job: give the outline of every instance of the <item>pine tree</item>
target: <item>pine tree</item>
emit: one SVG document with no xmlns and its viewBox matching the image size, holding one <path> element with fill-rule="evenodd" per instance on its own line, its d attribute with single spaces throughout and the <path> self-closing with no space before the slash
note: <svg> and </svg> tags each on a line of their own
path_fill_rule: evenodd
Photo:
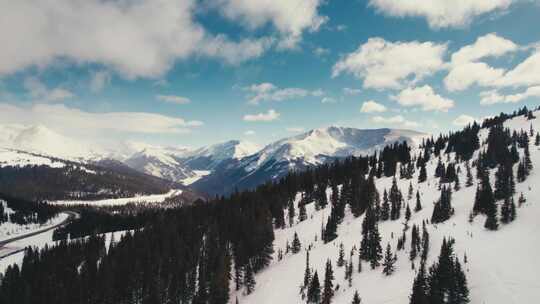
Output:
<svg viewBox="0 0 540 304">
<path fill-rule="evenodd" d="M 537 132 L 535 140 L 535 146 L 540 146 L 540 132 Z"/>
<path fill-rule="evenodd" d="M 350 303 L 355 304 L 361 304 L 361 299 L 358 293 L 358 291 L 355 291 L 352 302 Z"/>
<path fill-rule="evenodd" d="M 359 256 L 358 261 L 358 263 L 357 272 L 360 273 L 362 272 L 362 259 L 360 255 L 357 256 Z"/>
<path fill-rule="evenodd" d="M 421 183 L 426 181 L 427 179 L 427 174 L 425 164 L 423 161 L 421 164 L 419 175 L 418 178 L 418 182 Z"/>
<path fill-rule="evenodd" d="M 421 263 L 419 271 L 413 283 L 412 292 L 410 296 L 409 304 L 429 304 L 428 295 L 428 285 L 426 276 L 425 265 L 424 263 Z"/>
<path fill-rule="evenodd" d="M 390 215 L 390 207 L 387 190 L 385 189 L 383 193 L 383 202 L 381 206 L 380 214 L 379 216 L 380 220 L 385 221 L 389 219 Z"/>
<path fill-rule="evenodd" d="M 345 255 L 344 251 L 344 247 L 343 243 L 340 243 L 339 250 L 338 258 L 337 263 L 336 262 L 337 267 L 343 267 L 345 263 L 344 256 Z"/>
<path fill-rule="evenodd" d="M 320 284 L 317 271 L 315 271 L 315 272 L 312 279 L 308 289 L 308 297 L 307 302 L 316 304 L 320 303 L 321 299 L 321 291 Z"/>
<path fill-rule="evenodd" d="M 294 224 L 295 213 L 294 202 L 291 198 L 288 202 L 288 211 L 289 225 L 291 228 Z"/>
<path fill-rule="evenodd" d="M 333 271 L 330 259 L 328 259 L 326 263 L 325 275 L 323 291 L 322 296 L 322 304 L 330 304 L 332 299 L 334 295 L 333 283 L 334 277 Z"/>
<path fill-rule="evenodd" d="M 409 221 L 411 217 L 411 211 L 408 203 L 406 206 L 405 218 L 407 222 L 408 221 Z"/>
<path fill-rule="evenodd" d="M 494 200 L 489 201 L 485 206 L 485 212 L 487 217 L 485 222 L 484 227 L 490 230 L 497 230 L 498 228 L 497 211 L 497 207 Z"/>
<path fill-rule="evenodd" d="M 413 196 L 414 192 L 413 185 L 412 187 L 412 182 L 409 183 L 408 194 L 408 200 L 411 200 Z"/>
<path fill-rule="evenodd" d="M 245 267 L 244 281 L 245 291 L 246 294 L 251 294 L 255 288 L 256 283 L 252 267 L 250 263 L 248 263 Z"/>
<path fill-rule="evenodd" d="M 453 213 L 453 209 L 451 205 L 451 189 L 443 186 L 441 190 L 441 194 L 439 200 L 435 204 L 431 220 L 432 223 L 439 223 L 443 222 L 447 220 L 451 217 Z"/>
<path fill-rule="evenodd" d="M 389 200 L 391 205 L 390 208 L 390 219 L 392 220 L 396 220 L 400 218 L 401 209 L 401 205 L 403 200 L 403 198 L 402 194 L 397 185 L 397 181 L 395 177 L 394 176 L 388 197 Z"/>
<path fill-rule="evenodd" d="M 469 187 L 473 185 L 473 174 L 472 176 L 470 165 L 468 160 L 466 163 L 466 177 L 467 177 L 465 185 L 467 186 L 465 187 Z"/>
<path fill-rule="evenodd" d="M 516 209 L 513 197 L 505 199 L 501 208 L 501 222 L 506 224 L 511 222 L 515 219 L 516 213 Z"/>
<path fill-rule="evenodd" d="M 299 214 L 298 218 L 300 222 L 305 221 L 307 219 L 307 215 L 306 210 L 305 203 L 301 202 L 299 204 Z"/>
<path fill-rule="evenodd" d="M 420 196 L 419 192 L 417 189 L 416 197 L 416 201 L 415 210 L 413 211 L 418 212 L 423 209 L 422 208 Z"/>
<path fill-rule="evenodd" d="M 362 235 L 363 235 L 360 247 L 360 251 L 359 253 L 362 259 L 369 261 L 372 269 L 376 268 L 380 263 L 382 256 L 382 249 L 380 244 L 381 238 L 378 229 L 378 224 L 375 217 L 374 213 L 372 209 L 368 207 L 364 220 L 362 224 Z"/>
<path fill-rule="evenodd" d="M 393 254 L 392 253 L 390 244 L 388 242 L 386 249 L 383 264 L 383 273 L 387 276 L 391 275 L 394 271 L 395 270 L 394 265 L 396 261 Z"/>
<path fill-rule="evenodd" d="M 350 288 L 352 285 L 352 280 L 354 269 L 353 263 L 352 260 L 352 255 L 351 258 L 349 261 L 349 263 L 347 269 L 346 268 L 347 274 L 347 278 Z"/>
<path fill-rule="evenodd" d="M 425 222 L 423 223 L 422 244 L 422 249 L 421 262 L 424 264 L 427 259 L 429 252 L 429 234 L 426 227 Z"/>
<path fill-rule="evenodd" d="M 297 234 L 295 231 L 292 245 L 292 253 L 295 254 L 299 252 L 300 252 L 301 248 L 301 244 Z"/>
<path fill-rule="evenodd" d="M 454 181 L 454 189 L 455 191 L 459 191 L 461 188 L 459 177 L 460 176 L 456 174 Z"/>
<path fill-rule="evenodd" d="M 311 271 L 309 257 L 310 254 L 308 249 L 308 251 L 306 251 L 306 259 L 305 270 L 304 275 L 303 284 L 301 288 L 301 293 L 304 294 L 304 291 L 307 290 L 310 284 L 311 280 Z"/>
</svg>

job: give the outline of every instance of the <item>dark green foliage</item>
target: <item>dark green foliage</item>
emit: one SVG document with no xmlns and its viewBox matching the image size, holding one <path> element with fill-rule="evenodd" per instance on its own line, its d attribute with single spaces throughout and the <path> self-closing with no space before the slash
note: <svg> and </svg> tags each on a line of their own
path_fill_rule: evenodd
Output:
<svg viewBox="0 0 540 304">
<path fill-rule="evenodd" d="M 382 249 L 380 244 L 381 238 L 379 234 L 378 228 L 378 224 L 376 220 L 375 215 L 372 209 L 368 207 L 364 220 L 362 224 L 362 239 L 360 247 L 360 257 L 364 260 L 369 261 L 372 269 L 373 269 L 380 265 L 380 261 L 382 257 Z"/>
<path fill-rule="evenodd" d="M 350 303 L 355 304 L 361 304 L 361 299 L 358 293 L 358 291 L 355 291 L 352 302 Z"/>
<path fill-rule="evenodd" d="M 301 248 L 301 243 L 296 232 L 295 231 L 292 243 L 292 253 L 295 254 L 299 252 L 300 252 Z"/>
<path fill-rule="evenodd" d="M 315 271 L 315 272 L 309 286 L 307 296 L 307 303 L 312 303 L 316 304 L 320 303 L 321 299 L 321 289 L 317 271 Z"/>
<path fill-rule="evenodd" d="M 334 284 L 333 286 L 334 275 L 332 267 L 331 261 L 328 259 L 326 263 L 324 283 L 322 297 L 322 304 L 330 304 L 332 299 L 334 295 Z"/>
<path fill-rule="evenodd" d="M 396 259 L 392 253 L 390 244 L 388 242 L 386 249 L 383 262 L 382 264 L 383 268 L 383 273 L 387 276 L 391 275 L 395 270 L 394 263 L 395 265 Z"/>
<path fill-rule="evenodd" d="M 427 179 L 427 174 L 425 164 L 423 161 L 421 164 L 419 175 L 418 178 L 418 182 L 421 183 L 425 182 Z"/>
<path fill-rule="evenodd" d="M 390 219 L 392 220 L 396 220 L 400 218 L 402 202 L 403 200 L 403 196 L 397 185 L 397 182 L 394 176 L 392 183 L 392 185 L 389 192 L 388 197 L 390 204 Z"/>
<path fill-rule="evenodd" d="M 344 256 L 345 255 L 344 251 L 344 247 L 343 243 L 340 243 L 338 255 L 338 259 L 336 263 L 337 267 L 343 267 L 345 265 L 345 261 Z"/>
<path fill-rule="evenodd" d="M 418 190 L 417 189 L 416 198 L 416 203 L 414 211 L 417 212 L 421 211 L 422 209 L 421 201 L 420 196 L 420 194 Z"/>
<path fill-rule="evenodd" d="M 441 190 L 441 194 L 439 200 L 435 204 L 431 220 L 432 223 L 440 223 L 445 221 L 449 219 L 453 215 L 454 211 L 451 205 L 451 198 L 452 196 L 451 189 L 443 186 Z"/>
</svg>

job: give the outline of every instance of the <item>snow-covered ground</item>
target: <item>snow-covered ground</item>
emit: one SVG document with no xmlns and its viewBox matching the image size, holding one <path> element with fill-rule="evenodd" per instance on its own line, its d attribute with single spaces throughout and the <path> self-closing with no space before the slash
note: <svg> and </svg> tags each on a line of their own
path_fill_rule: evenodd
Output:
<svg viewBox="0 0 540 304">
<path fill-rule="evenodd" d="M 500 224 L 498 231 L 489 231 L 484 228 L 485 216 L 479 215 L 470 224 L 469 214 L 473 207 L 476 185 L 465 188 L 466 171 L 463 163 L 460 178 L 462 189 L 453 193 L 452 203 L 456 213 L 447 221 L 436 225 L 427 225 L 430 236 L 430 248 L 427 265 L 431 265 L 438 257 L 443 238 L 451 236 L 456 239 L 455 252 L 462 262 L 465 253 L 469 262 L 463 265 L 466 272 L 472 304 L 540 303 L 540 260 L 537 255 L 540 250 L 540 204 L 537 200 L 540 196 L 540 151 L 532 138 L 530 148 L 532 161 L 535 167 L 524 183 L 517 183 L 515 201 L 522 192 L 528 201 L 517 209 L 517 219 L 509 224 Z M 352 248 L 360 246 L 363 216 L 355 218 L 347 209 L 345 219 L 338 229 L 338 238 L 331 243 L 325 244 L 321 241 L 320 232 L 330 213 L 330 206 L 317 212 L 311 203 L 307 208 L 308 220 L 282 230 L 275 230 L 274 259 L 269 267 L 256 275 L 257 286 L 251 295 L 231 291 L 232 302 L 238 297 L 240 303 L 264 304 L 269 303 L 304 303 L 299 294 L 305 268 L 306 248 L 311 245 L 310 257 L 311 267 L 318 272 L 321 283 L 323 283 L 325 262 L 329 257 L 333 263 L 335 279 L 334 286 L 339 283 L 340 287 L 331 303 L 351 303 L 355 289 L 359 292 L 363 303 L 408 304 L 415 273 L 409 260 L 410 240 L 410 228 L 407 232 L 407 240 L 404 250 L 397 252 L 396 272 L 390 276 L 383 275 L 381 266 L 372 271 L 367 263 L 363 263 L 361 273 L 357 273 L 358 251 L 353 256 L 354 272 L 351 288 L 345 280 L 345 267 L 335 267 L 340 243 L 344 243 L 347 260 Z M 420 190 L 423 208 L 418 214 L 413 211 L 409 226 L 422 224 L 422 220 L 430 220 L 433 210 L 433 203 L 439 198 L 438 181 L 432 176 L 438 160 L 432 158 L 427 167 L 428 180 L 421 184 L 417 183 L 418 169 L 412 181 L 414 190 Z M 401 236 L 405 220 L 402 212 L 401 220 L 379 222 L 383 250 L 390 243 L 395 253 L 397 240 Z M 302 242 L 302 251 L 294 255 L 288 252 L 280 262 L 277 257 L 278 248 L 285 252 L 286 243 L 291 244 L 295 231 Z M 504 125 L 516 130 L 528 130 L 531 122 L 518 116 Z M 380 195 L 391 186 L 392 178 L 382 178 L 376 181 Z M 409 180 L 398 180 L 398 185 L 406 199 L 408 191 Z M 533 121 L 534 130 L 540 131 L 540 118 Z M 481 130 L 481 141 L 487 137 L 487 130 Z M 414 208 L 415 200 L 414 195 L 409 204 Z M 420 265 L 418 257 L 415 261 L 415 269 Z M 535 112 L 536 117 L 540 117 L 540 112 Z"/>
<path fill-rule="evenodd" d="M 6 148 L 0 148 L 0 167 L 10 166 L 19 167 L 23 167 L 29 165 L 43 165 L 48 166 L 54 168 L 60 168 L 65 166 L 65 162 L 58 161 L 47 157 L 39 156 L 28 153 L 10 149 Z"/>
<path fill-rule="evenodd" d="M 110 206 L 114 206 L 125 205 L 130 203 L 141 204 L 149 204 L 162 203 L 168 198 L 182 194 L 182 190 L 178 189 L 173 189 L 168 192 L 163 194 L 143 195 L 133 196 L 135 197 L 119 198 L 112 199 L 92 200 L 66 200 L 50 201 L 49 204 L 62 205 L 88 205 L 97 207 Z"/>
<path fill-rule="evenodd" d="M 2 256 L 8 252 L 16 252 L 16 253 L 5 257 L 0 259 L 0 272 L 2 275 L 9 265 L 17 264 L 17 265 L 21 266 L 23 261 L 24 255 L 24 251 L 23 249 L 29 246 L 40 248 L 40 249 L 44 247 L 48 244 L 50 246 L 57 243 L 53 241 L 53 230 L 49 230 L 49 231 L 24 239 L 11 243 L 6 247 L 0 249 L 0 256 Z M 133 231 L 117 231 L 101 234 L 105 236 L 105 242 L 107 250 L 108 250 L 112 240 L 119 241 L 121 237 L 127 233 L 131 233 Z"/>
<path fill-rule="evenodd" d="M 195 182 L 205 176 L 210 174 L 212 172 L 208 170 L 193 170 L 194 176 L 186 178 L 181 181 L 182 184 L 187 186 Z"/>
<path fill-rule="evenodd" d="M 21 236 L 51 227 L 58 224 L 67 219 L 69 215 L 65 213 L 59 213 L 59 214 L 42 225 L 35 223 L 36 224 L 19 225 L 11 222 L 7 222 L 0 224 L 0 241 L 17 237 Z"/>
</svg>

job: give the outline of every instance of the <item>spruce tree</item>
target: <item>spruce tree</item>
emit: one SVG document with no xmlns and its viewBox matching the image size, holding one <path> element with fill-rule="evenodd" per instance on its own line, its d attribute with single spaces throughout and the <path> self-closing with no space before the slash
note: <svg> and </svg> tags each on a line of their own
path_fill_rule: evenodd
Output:
<svg viewBox="0 0 540 304">
<path fill-rule="evenodd" d="M 451 217 L 453 213 L 453 209 L 451 205 L 451 189 L 443 186 L 441 190 L 441 194 L 439 200 L 435 204 L 431 220 L 432 223 L 439 223 L 443 222 L 447 220 Z"/>
<path fill-rule="evenodd" d="M 385 189 L 383 193 L 383 202 L 381 206 L 380 214 L 379 216 L 380 220 L 385 221 L 389 219 L 390 215 L 390 207 L 387 190 Z"/>
<path fill-rule="evenodd" d="M 358 293 L 358 291 L 355 291 L 352 302 L 350 303 L 355 304 L 361 304 L 361 299 Z"/>
<path fill-rule="evenodd" d="M 300 252 L 301 248 L 301 244 L 297 234 L 295 231 L 292 245 L 292 253 L 295 254 L 299 252 Z"/>
<path fill-rule="evenodd" d="M 489 230 L 497 230 L 498 228 L 497 211 L 497 207 L 494 200 L 490 200 L 492 201 L 486 202 L 485 209 L 486 207 L 485 212 L 487 217 L 485 222 L 484 227 Z"/>
<path fill-rule="evenodd" d="M 345 255 L 344 251 L 344 247 L 343 243 L 340 243 L 338 257 L 338 259 L 336 263 L 337 267 L 343 267 L 345 263 L 344 256 Z"/>
<path fill-rule="evenodd" d="M 288 213 L 289 225 L 291 228 L 294 224 L 295 212 L 294 204 L 294 200 L 290 199 L 288 202 Z"/>
<path fill-rule="evenodd" d="M 411 217 L 411 211 L 408 203 L 406 206 L 405 218 L 407 222 L 408 221 L 409 221 Z"/>
<path fill-rule="evenodd" d="M 540 132 L 537 132 L 535 140 L 535 146 L 540 146 Z"/>
<path fill-rule="evenodd" d="M 418 212 L 423 209 L 422 208 L 420 196 L 419 192 L 417 189 L 416 198 L 416 203 L 414 211 L 417 212 Z"/>
<path fill-rule="evenodd" d="M 419 175 L 418 178 L 418 182 L 421 183 L 425 182 L 427 179 L 427 174 L 425 164 L 423 161 L 421 164 Z"/>
<path fill-rule="evenodd" d="M 252 267 L 250 263 L 248 263 L 245 267 L 244 281 L 245 293 L 249 295 L 250 294 L 252 293 L 255 288 L 256 283 Z"/>
<path fill-rule="evenodd" d="M 304 275 L 303 284 L 301 288 L 301 293 L 304 294 L 304 291 L 308 289 L 310 285 L 311 279 L 311 271 L 309 257 L 310 254 L 308 249 L 308 251 L 306 251 L 306 259 L 305 270 Z"/>
<path fill-rule="evenodd" d="M 334 275 L 330 259 L 328 259 L 326 263 L 325 275 L 323 291 L 322 296 L 322 304 L 330 304 L 332 299 L 334 295 L 334 291 L 333 286 Z"/>
<path fill-rule="evenodd" d="M 307 214 L 306 210 L 305 203 L 301 202 L 299 204 L 299 214 L 298 218 L 300 222 L 305 221 L 307 218 Z"/>
<path fill-rule="evenodd" d="M 425 267 L 425 263 L 421 263 L 419 272 L 417 274 L 413 283 L 412 292 L 409 298 L 409 304 L 430 304 L 428 297 L 428 289 L 427 291 L 428 285 L 426 275 Z"/>
<path fill-rule="evenodd" d="M 386 249 L 384 258 L 383 263 L 383 273 L 387 276 L 391 275 L 395 270 L 394 265 L 396 261 L 393 254 L 392 253 L 390 244 L 388 242 Z"/>
<path fill-rule="evenodd" d="M 349 261 L 347 269 L 346 268 L 347 274 L 347 278 L 350 288 L 352 285 L 352 278 L 354 270 L 354 268 L 352 260 L 352 255 Z"/>
<path fill-rule="evenodd" d="M 309 303 L 319 304 L 321 300 L 321 289 L 317 271 L 315 271 L 315 272 L 312 279 L 308 289 L 307 300 L 308 304 Z"/>
<path fill-rule="evenodd" d="M 467 177 L 465 185 L 467 186 L 465 187 L 469 187 L 473 185 L 473 174 L 472 176 L 470 165 L 468 160 L 466 163 L 466 177 Z"/>
<path fill-rule="evenodd" d="M 380 244 L 381 238 L 378 229 L 378 224 L 375 217 L 374 213 L 372 209 L 368 207 L 364 220 L 362 224 L 362 235 L 363 235 L 360 247 L 360 251 L 359 253 L 362 259 L 369 261 L 372 269 L 373 269 L 380 265 L 380 261 L 382 257 L 382 249 Z"/>
<path fill-rule="evenodd" d="M 413 185 L 412 187 L 412 182 L 409 183 L 408 194 L 408 200 L 411 200 L 413 196 L 414 192 Z"/>
</svg>

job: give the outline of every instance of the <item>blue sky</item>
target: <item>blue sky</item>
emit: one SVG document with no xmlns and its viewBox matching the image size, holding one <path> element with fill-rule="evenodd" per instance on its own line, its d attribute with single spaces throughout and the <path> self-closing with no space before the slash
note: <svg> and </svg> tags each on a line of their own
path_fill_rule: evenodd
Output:
<svg viewBox="0 0 540 304">
<path fill-rule="evenodd" d="M 504 111 L 511 111 L 523 105 L 537 106 L 540 96 L 540 1 L 473 0 L 460 4 L 443 1 L 379 0 L 361 1 L 283 0 L 214 0 L 210 1 L 168 0 L 107 1 L 95 0 L 29 1 L 0 1 L 0 36 L 4 42 L 0 50 L 0 124 L 43 124 L 59 133 L 91 139 L 130 140 L 166 145 L 199 146 L 231 139 L 243 139 L 262 144 L 309 129 L 335 124 L 363 128 L 389 127 L 413 129 L 436 133 L 461 127 L 465 123 Z"/>
</svg>

